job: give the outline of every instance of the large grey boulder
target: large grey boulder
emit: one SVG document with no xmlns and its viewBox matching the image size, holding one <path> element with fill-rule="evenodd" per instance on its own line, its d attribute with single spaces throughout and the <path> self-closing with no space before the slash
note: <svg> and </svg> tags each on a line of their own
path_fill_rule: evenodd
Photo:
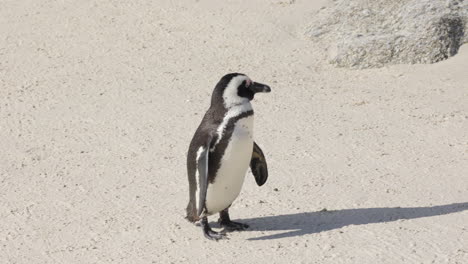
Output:
<svg viewBox="0 0 468 264">
<path fill-rule="evenodd" d="M 306 34 L 315 40 L 320 41 L 329 48 L 330 52 L 329 58 L 331 63 L 341 67 L 365 68 L 380 67 L 387 64 L 424 63 L 434 63 L 455 55 L 462 44 L 468 42 L 468 6 L 467 1 L 461 0 L 335 0 L 330 7 L 320 10 L 314 19 Z"/>
</svg>

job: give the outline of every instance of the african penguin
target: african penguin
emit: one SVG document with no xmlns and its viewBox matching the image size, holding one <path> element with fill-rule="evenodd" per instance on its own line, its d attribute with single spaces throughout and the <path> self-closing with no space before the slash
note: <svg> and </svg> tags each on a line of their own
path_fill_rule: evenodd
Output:
<svg viewBox="0 0 468 264">
<path fill-rule="evenodd" d="M 267 165 L 262 151 L 253 140 L 253 129 L 254 113 L 250 102 L 256 93 L 262 92 L 267 93 L 271 91 L 269 86 L 252 81 L 248 76 L 238 73 L 231 73 L 222 77 L 215 87 L 211 99 L 211 104 L 194 135 L 189 147 L 187 158 L 187 166 L 189 186 L 189 202 L 187 208 L 187 219 L 192 222 L 201 221 L 204 235 L 209 239 L 217 240 L 226 236 L 224 232 L 219 233 L 212 230 L 208 223 L 207 216 L 219 213 L 220 217 L 218 221 L 225 231 L 245 230 L 249 226 L 245 224 L 231 221 L 228 212 L 230 206 L 239 194 L 249 165 L 259 187 L 264 184 L 268 177 Z"/>
</svg>

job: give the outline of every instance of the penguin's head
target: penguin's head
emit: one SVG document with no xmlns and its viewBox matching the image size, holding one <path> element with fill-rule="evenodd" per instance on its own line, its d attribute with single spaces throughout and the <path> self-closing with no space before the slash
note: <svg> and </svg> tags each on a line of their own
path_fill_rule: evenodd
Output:
<svg viewBox="0 0 468 264">
<path fill-rule="evenodd" d="M 267 93 L 271 91 L 271 88 L 267 85 L 252 81 L 247 75 L 239 73 L 231 73 L 222 77 L 216 86 L 213 93 L 212 100 L 212 104 L 220 101 L 221 99 L 226 108 L 242 104 L 251 101 L 256 93 Z"/>
</svg>

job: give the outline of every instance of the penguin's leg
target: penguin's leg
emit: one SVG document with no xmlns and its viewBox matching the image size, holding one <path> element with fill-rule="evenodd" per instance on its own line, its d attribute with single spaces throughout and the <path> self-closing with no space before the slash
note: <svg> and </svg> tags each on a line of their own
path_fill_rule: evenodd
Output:
<svg viewBox="0 0 468 264">
<path fill-rule="evenodd" d="M 222 233 L 219 233 L 212 230 L 208 223 L 207 216 L 203 217 L 201 221 L 201 225 L 203 229 L 204 236 L 209 239 L 212 240 L 216 240 L 216 241 L 220 239 L 226 238 L 226 234 Z"/>
<path fill-rule="evenodd" d="M 231 221 L 230 218 L 228 210 L 229 210 L 229 207 L 220 212 L 220 217 L 218 221 L 221 226 L 227 231 L 239 231 L 247 229 L 249 226 L 249 225 L 237 222 Z"/>
</svg>

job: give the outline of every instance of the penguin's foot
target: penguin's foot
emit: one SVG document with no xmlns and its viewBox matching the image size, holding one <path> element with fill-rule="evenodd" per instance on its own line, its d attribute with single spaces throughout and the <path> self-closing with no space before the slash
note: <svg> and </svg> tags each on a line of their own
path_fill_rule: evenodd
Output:
<svg viewBox="0 0 468 264">
<path fill-rule="evenodd" d="M 204 228 L 204 236 L 208 239 L 217 241 L 221 239 L 227 239 L 226 233 L 216 232 L 210 229 L 206 230 Z"/>
<path fill-rule="evenodd" d="M 250 226 L 249 225 L 237 222 L 232 221 L 230 220 L 229 211 L 229 207 L 220 212 L 220 218 L 218 219 L 218 223 L 224 228 L 223 231 L 229 231 L 227 232 L 236 231 L 241 231 L 246 229 Z"/>
<path fill-rule="evenodd" d="M 228 221 L 220 219 L 219 222 L 220 225 L 225 229 L 222 229 L 229 232 L 236 231 L 242 231 L 247 229 L 248 227 L 249 229 L 249 225 L 243 223 L 231 221 L 230 220 Z"/>
<path fill-rule="evenodd" d="M 226 234 L 213 231 L 209 225 L 207 219 L 207 217 L 203 217 L 201 223 L 203 230 L 204 236 L 208 239 L 217 241 L 221 239 L 227 238 Z"/>
</svg>

